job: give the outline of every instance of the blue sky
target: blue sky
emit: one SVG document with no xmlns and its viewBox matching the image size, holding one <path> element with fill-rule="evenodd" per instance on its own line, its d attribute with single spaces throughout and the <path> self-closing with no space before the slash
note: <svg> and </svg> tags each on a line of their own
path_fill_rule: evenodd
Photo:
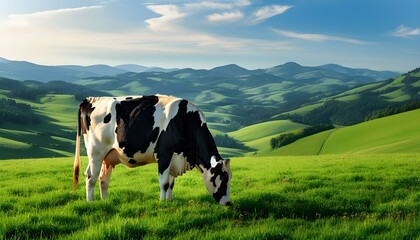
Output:
<svg viewBox="0 0 420 240">
<path fill-rule="evenodd" d="M 346 66 L 382 70 L 408 71 L 420 66 L 420 0 L 286 0 L 282 1 L 254 0 L 212 1 L 192 1 L 176 0 L 172 1 L 104 0 L 16 0 L 10 1 L 0 0 L 0 56 L 12 60 L 25 60 L 48 65 L 76 64 L 80 65 L 103 64 L 114 65 L 132 63 L 146 66 L 208 68 L 233 63 L 251 69 L 271 67 L 291 61 L 310 66 L 334 63 Z"/>
</svg>

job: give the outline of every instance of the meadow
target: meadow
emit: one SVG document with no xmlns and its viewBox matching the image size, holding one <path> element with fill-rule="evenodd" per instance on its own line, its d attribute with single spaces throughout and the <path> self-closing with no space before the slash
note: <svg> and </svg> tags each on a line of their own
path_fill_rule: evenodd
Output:
<svg viewBox="0 0 420 240">
<path fill-rule="evenodd" d="M 174 201 L 158 201 L 159 191 L 156 164 L 134 169 L 117 166 L 111 179 L 109 200 L 99 201 L 99 189 L 95 193 L 96 200 L 92 203 L 85 202 L 85 191 L 83 178 L 76 191 L 72 193 L 72 158 L 9 160 L 1 161 L 0 176 L 0 239 L 218 239 L 420 239 L 420 153 L 404 153 L 400 154 L 337 154 L 314 156 L 290 156 L 244 157 L 232 159 L 233 178 L 231 185 L 232 207 L 218 206 L 207 192 L 198 170 L 193 170 L 176 179 L 174 191 Z M 82 166 L 86 167 L 87 159 L 82 157 Z"/>
</svg>

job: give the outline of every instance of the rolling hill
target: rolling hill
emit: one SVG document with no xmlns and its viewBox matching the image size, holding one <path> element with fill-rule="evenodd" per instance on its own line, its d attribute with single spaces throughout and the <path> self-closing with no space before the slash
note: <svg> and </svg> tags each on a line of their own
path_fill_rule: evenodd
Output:
<svg viewBox="0 0 420 240">
<path fill-rule="evenodd" d="M 341 67 L 339 72 L 324 66 L 316 67 L 305 67 L 293 62 L 266 69 L 249 70 L 233 64 L 218 67 L 208 70 L 198 70 L 188 68 L 170 72 L 158 72 L 126 73 L 113 76 L 85 78 L 76 82 L 87 87 L 104 91 L 114 95 L 148 95 L 158 93 L 178 96 L 191 100 L 207 113 L 210 122 L 218 124 L 221 128 L 215 130 L 227 129 L 231 131 L 241 127 L 269 120 L 274 115 L 298 108 L 304 104 L 308 104 L 367 83 L 376 83 L 379 79 L 383 80 L 396 75 L 389 72 L 383 72 L 361 69 L 354 69 Z"/>
<path fill-rule="evenodd" d="M 398 108 L 405 108 L 405 105 L 409 105 L 420 101 L 420 67 L 414 70 L 395 78 L 379 82 L 364 85 L 347 90 L 335 95 L 329 96 L 313 102 L 309 104 L 305 104 L 298 108 L 272 117 L 272 119 L 290 119 L 308 124 L 327 123 L 331 123 L 341 125 L 350 125 L 374 118 L 381 114 L 380 112 L 385 110 L 392 111 Z"/>
<path fill-rule="evenodd" d="M 411 152 L 420 153 L 420 125 L 418 121 L 420 118 L 420 109 L 414 110 L 394 115 L 369 121 L 351 126 L 326 131 L 301 139 L 293 143 L 278 149 L 272 150 L 268 147 L 268 142 L 266 149 L 261 149 L 260 155 L 308 155 L 329 154 L 344 153 L 348 154 L 389 153 L 409 153 Z"/>
</svg>

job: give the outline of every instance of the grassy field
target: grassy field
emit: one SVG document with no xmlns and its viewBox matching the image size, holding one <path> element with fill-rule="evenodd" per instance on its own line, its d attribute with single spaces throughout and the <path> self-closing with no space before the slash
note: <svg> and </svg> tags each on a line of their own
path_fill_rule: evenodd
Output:
<svg viewBox="0 0 420 240">
<path fill-rule="evenodd" d="M 83 180 L 75 193 L 71 192 L 72 178 L 72 158 L 1 161 L 0 202 L 0 239 L 152 239 L 420 239 L 420 154 L 359 155 L 329 155 L 305 157 L 248 157 L 232 159 L 233 176 L 231 190 L 232 207 L 218 206 L 207 193 L 198 171 L 192 171 L 176 179 L 173 202 L 158 201 L 159 191 L 156 164 L 134 169 L 117 166 L 113 174 L 110 186 L 110 198 L 106 201 L 100 201 L 96 190 L 96 202 L 85 203 Z M 82 159 L 82 164 L 86 167 L 86 159 Z"/>
</svg>

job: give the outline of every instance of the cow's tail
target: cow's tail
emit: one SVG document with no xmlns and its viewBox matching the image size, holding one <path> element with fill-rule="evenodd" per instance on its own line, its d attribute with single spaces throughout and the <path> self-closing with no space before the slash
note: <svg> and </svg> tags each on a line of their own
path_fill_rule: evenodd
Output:
<svg viewBox="0 0 420 240">
<path fill-rule="evenodd" d="M 76 190 L 78 184 L 80 168 L 80 146 L 82 130 L 81 110 L 82 110 L 80 106 L 78 116 L 78 123 L 76 141 L 75 151 L 74 168 L 74 176 L 73 191 Z"/>
</svg>

